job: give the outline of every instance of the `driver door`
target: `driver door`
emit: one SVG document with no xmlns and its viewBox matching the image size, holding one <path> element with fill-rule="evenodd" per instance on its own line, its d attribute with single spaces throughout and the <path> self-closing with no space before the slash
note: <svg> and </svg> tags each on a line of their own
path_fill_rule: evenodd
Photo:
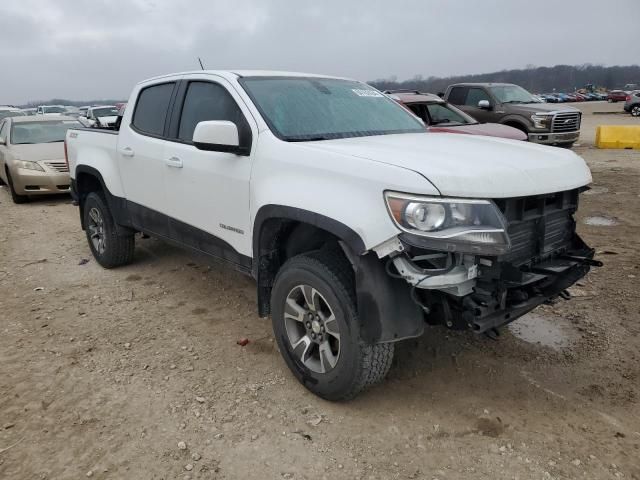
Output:
<svg viewBox="0 0 640 480">
<path fill-rule="evenodd" d="M 496 105 L 495 101 L 484 88 L 476 87 L 469 87 L 464 104 L 461 108 L 464 111 L 481 123 L 494 122 L 498 122 L 498 115 L 495 113 Z M 488 101 L 489 105 L 489 109 L 479 107 L 479 102 Z"/>
<path fill-rule="evenodd" d="M 198 122 L 213 120 L 231 121 L 237 126 L 240 143 L 249 145 L 258 133 L 254 121 L 246 107 L 231 85 L 220 77 L 213 81 L 209 75 L 184 81 L 176 100 L 174 111 L 181 113 L 171 124 L 171 141 L 167 142 L 164 153 L 164 178 L 171 237 L 177 241 L 218 257 L 241 264 L 240 254 L 250 258 L 252 252 L 249 185 L 253 155 L 245 156 L 227 152 L 199 150 L 193 143 L 193 133 Z"/>
</svg>

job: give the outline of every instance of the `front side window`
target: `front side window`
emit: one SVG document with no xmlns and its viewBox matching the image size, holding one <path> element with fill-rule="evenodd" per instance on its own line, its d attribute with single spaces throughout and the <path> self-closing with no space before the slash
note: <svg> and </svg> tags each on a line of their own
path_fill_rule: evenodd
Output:
<svg viewBox="0 0 640 480">
<path fill-rule="evenodd" d="M 238 128 L 240 145 L 247 145 L 250 141 L 250 128 L 241 110 L 229 92 L 221 85 L 209 82 L 190 82 L 188 86 L 181 114 L 178 135 L 179 139 L 186 142 L 192 142 L 194 130 L 199 122 L 213 120 L 223 120 L 233 122 Z"/>
<path fill-rule="evenodd" d="M 347 80 L 305 77 L 247 77 L 240 81 L 274 134 L 284 141 L 311 141 L 365 136 L 425 132 L 425 127 L 421 122 L 393 100 L 367 85 L 359 82 Z"/>
<path fill-rule="evenodd" d="M 65 140 L 66 133 L 69 128 L 82 128 L 82 124 L 74 120 L 62 120 L 60 121 L 38 121 L 13 123 L 11 130 L 11 144 L 17 145 L 26 144 L 36 144 L 62 142 Z"/>
<path fill-rule="evenodd" d="M 479 88 L 469 88 L 469 90 L 464 104 L 468 106 L 472 106 L 477 107 L 479 102 L 483 100 L 489 101 L 491 104 L 491 99 L 487 93 L 483 89 Z"/>
<path fill-rule="evenodd" d="M 139 94 L 135 110 L 133 116 L 132 125 L 138 130 L 143 133 L 159 136 L 163 135 L 165 123 L 172 94 L 174 87 L 174 83 L 165 83 L 144 88 Z"/>
<path fill-rule="evenodd" d="M 448 124 L 464 124 L 477 123 L 476 121 L 459 110 L 442 103 L 433 103 L 426 106 L 430 118 L 429 122 L 431 125 Z"/>
</svg>

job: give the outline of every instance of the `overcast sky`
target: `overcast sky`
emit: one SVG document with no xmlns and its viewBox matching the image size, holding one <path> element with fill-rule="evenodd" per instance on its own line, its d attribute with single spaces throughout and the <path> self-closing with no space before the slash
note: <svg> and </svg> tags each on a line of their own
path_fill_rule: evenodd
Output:
<svg viewBox="0 0 640 480">
<path fill-rule="evenodd" d="M 389 1 L 365 0 L 0 0 L 0 104 L 58 97 L 73 99 L 126 98 L 135 82 L 155 75 L 198 68 L 198 55 L 209 69 L 253 68 L 290 70 L 339 75 L 366 80 L 395 76 L 402 80 L 416 75 L 435 76 L 488 72 L 533 65 L 582 64 L 628 65 L 640 63 L 640 0 L 620 0 L 605 2 L 598 0 L 403 0 Z"/>
</svg>

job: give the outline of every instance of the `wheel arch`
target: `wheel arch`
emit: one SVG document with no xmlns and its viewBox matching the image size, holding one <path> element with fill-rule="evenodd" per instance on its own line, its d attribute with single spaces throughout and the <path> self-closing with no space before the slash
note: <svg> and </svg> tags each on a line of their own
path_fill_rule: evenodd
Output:
<svg viewBox="0 0 640 480">
<path fill-rule="evenodd" d="M 86 227 L 84 220 L 84 201 L 89 193 L 98 191 L 102 192 L 115 219 L 116 227 L 120 233 L 127 234 L 131 233 L 127 227 L 131 225 L 131 223 L 126 206 L 126 199 L 113 195 L 106 185 L 103 176 L 96 168 L 85 165 L 78 165 L 75 171 L 75 179 L 72 180 L 72 188 L 80 209 L 81 226 L 84 231 Z"/>
<path fill-rule="evenodd" d="M 321 248 L 335 248 L 336 255 L 343 255 L 353 268 L 358 310 L 360 314 L 362 337 L 370 343 L 390 342 L 421 335 L 424 328 L 424 320 L 422 312 L 410 297 L 410 288 L 404 280 L 390 277 L 386 272 L 384 265 L 374 252 L 368 251 L 362 238 L 350 227 L 336 220 L 314 212 L 281 205 L 266 205 L 259 210 L 254 223 L 253 238 L 253 260 L 252 273 L 257 282 L 259 316 L 266 317 L 271 313 L 271 291 L 278 269 L 292 256 Z"/>
<path fill-rule="evenodd" d="M 501 124 L 515 128 L 522 131 L 526 134 L 530 133 L 529 132 L 529 125 L 521 117 L 517 116 L 507 116 L 500 121 Z"/>
</svg>

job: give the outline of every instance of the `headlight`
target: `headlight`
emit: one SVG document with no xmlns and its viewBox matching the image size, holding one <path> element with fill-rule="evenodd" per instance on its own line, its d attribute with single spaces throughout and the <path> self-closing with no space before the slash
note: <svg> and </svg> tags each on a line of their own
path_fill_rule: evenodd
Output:
<svg viewBox="0 0 640 480">
<path fill-rule="evenodd" d="M 44 172 L 44 169 L 36 162 L 20 160 L 14 160 L 16 166 L 19 168 L 37 171 L 40 171 Z"/>
<path fill-rule="evenodd" d="M 540 129 L 550 129 L 551 123 L 551 115 L 542 113 L 537 113 L 530 116 L 535 128 Z"/>
<path fill-rule="evenodd" d="M 385 192 L 385 198 L 388 210 L 394 222 L 401 230 L 420 237 L 420 245 L 439 250 L 496 255 L 506 253 L 510 248 L 510 243 L 506 230 L 506 223 L 502 214 L 494 203 L 488 200 L 464 199 L 416 196 L 393 192 Z"/>
</svg>

